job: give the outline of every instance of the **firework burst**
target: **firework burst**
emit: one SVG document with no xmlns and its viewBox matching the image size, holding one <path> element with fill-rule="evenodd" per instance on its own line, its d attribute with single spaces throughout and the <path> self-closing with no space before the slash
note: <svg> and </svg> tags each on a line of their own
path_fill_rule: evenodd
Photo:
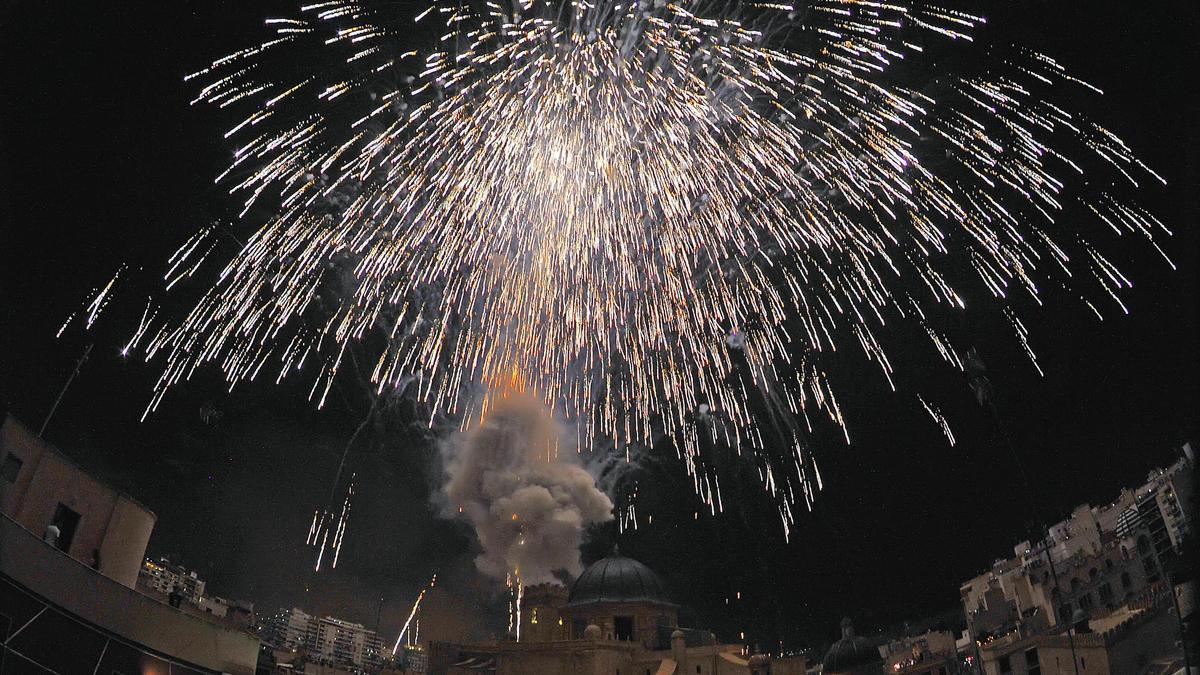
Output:
<svg viewBox="0 0 1200 675">
<path fill-rule="evenodd" d="M 1053 102 L 1063 88 L 1085 88 L 1049 56 L 1018 49 L 984 59 L 972 42 L 982 18 L 932 6 L 859 0 L 814 0 L 806 4 L 504 0 L 434 4 L 416 18 L 439 27 L 430 50 L 404 52 L 415 25 L 389 5 L 336 0 L 303 7 L 295 17 L 269 20 L 271 39 L 221 59 L 193 76 L 202 85 L 195 101 L 242 112 L 226 134 L 238 147 L 221 181 L 251 209 L 257 205 L 273 213 L 188 314 L 158 331 L 146 348 L 166 363 L 150 407 L 203 364 L 217 363 L 232 386 L 267 371 L 280 380 L 309 363 L 313 398 L 322 404 L 350 346 L 358 341 L 376 360 L 371 377 L 380 392 L 409 382 L 431 412 L 477 419 L 485 390 L 518 374 L 552 408 L 577 422 L 585 447 L 650 445 L 660 433 L 673 438 L 702 498 L 720 508 L 720 477 L 705 468 L 701 449 L 715 442 L 754 460 L 788 530 L 797 504 L 809 504 L 821 481 L 802 434 L 814 415 L 846 425 L 821 357 L 843 346 L 859 348 L 895 387 L 886 344 L 895 323 L 914 324 L 944 360 L 961 369 L 960 351 L 929 317 L 962 307 L 980 288 L 1005 306 L 1020 295 L 1040 303 L 1041 286 L 1068 284 L 1096 312 L 1131 284 L 1089 240 L 1101 228 L 1152 239 L 1162 224 L 1102 186 L 1154 176 L 1116 135 Z M 333 286 L 340 289 L 331 311 L 313 311 Z M 926 412 L 953 438 L 939 411 L 921 399 Z M 1026 346 L 1024 325 L 1011 313 L 1019 338 Z"/>
</svg>

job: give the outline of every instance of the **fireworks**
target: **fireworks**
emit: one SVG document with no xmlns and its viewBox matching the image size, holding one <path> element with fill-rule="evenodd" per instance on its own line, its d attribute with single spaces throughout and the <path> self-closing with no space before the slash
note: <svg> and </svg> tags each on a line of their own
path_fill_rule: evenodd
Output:
<svg viewBox="0 0 1200 675">
<path fill-rule="evenodd" d="M 353 475 L 347 488 L 340 512 L 337 516 L 330 510 L 315 511 L 305 543 L 317 549 L 317 554 L 314 571 L 319 573 L 326 551 L 331 552 L 330 568 L 335 570 L 339 559 L 350 512 L 351 502 L 355 489 L 355 478 Z"/>
<path fill-rule="evenodd" d="M 428 585 L 422 588 L 413 604 L 409 614 L 399 634 L 396 642 L 392 650 L 393 654 L 398 653 L 401 643 L 407 634 L 408 640 L 404 643 L 409 646 L 413 646 L 419 643 L 417 636 L 419 629 L 419 612 L 421 603 L 428 591 L 436 586 L 437 577 L 436 573 L 432 576 Z M 410 633 L 410 627 L 414 628 Z"/>
<path fill-rule="evenodd" d="M 753 460 L 788 530 L 797 504 L 810 504 L 821 477 L 802 439 L 814 416 L 846 424 L 821 358 L 856 345 L 895 389 L 887 344 L 897 325 L 914 325 L 948 364 L 961 369 L 961 353 L 935 319 L 985 294 L 1007 307 L 1041 301 L 1042 287 L 1068 285 L 1097 313 L 1131 284 L 1091 240 L 1106 229 L 1147 239 L 1167 230 L 1151 214 L 1120 199 L 1115 184 L 1155 177 L 1113 133 L 1054 102 L 1063 89 L 1088 89 L 1049 56 L 1018 49 L 987 58 L 971 41 L 983 19 L 937 6 L 855 0 L 814 0 L 808 4 L 503 0 L 434 4 L 418 18 L 442 26 L 428 51 L 409 51 L 413 23 L 392 6 L 336 0 L 305 6 L 295 17 L 269 20 L 270 40 L 220 59 L 197 74 L 198 102 L 242 112 L 226 134 L 238 147 L 220 181 L 245 202 L 274 212 L 186 316 L 154 332 L 145 349 L 165 362 L 150 408 L 202 364 L 218 364 L 232 386 L 266 371 L 278 379 L 302 371 L 320 405 L 354 342 L 373 356 L 372 380 L 382 393 L 408 382 L 431 412 L 475 420 L 481 392 L 518 374 L 548 406 L 576 422 L 586 447 L 650 445 L 660 433 L 674 438 L 699 494 L 714 512 L 720 509 L 720 477 L 707 468 L 702 448 L 722 444 Z M 201 234 L 172 263 L 171 280 L 194 269 L 190 260 L 210 250 Z M 953 436 L 936 406 L 920 403 L 952 442 Z M 1029 343 L 1016 312 L 1008 314 L 1023 346 Z"/>
<path fill-rule="evenodd" d="M 508 617 L 508 633 L 519 643 L 521 634 L 521 623 L 522 603 L 524 595 L 524 586 L 522 582 L 519 568 L 510 573 L 506 574 L 506 585 L 509 599 L 508 606 L 509 610 Z"/>
</svg>

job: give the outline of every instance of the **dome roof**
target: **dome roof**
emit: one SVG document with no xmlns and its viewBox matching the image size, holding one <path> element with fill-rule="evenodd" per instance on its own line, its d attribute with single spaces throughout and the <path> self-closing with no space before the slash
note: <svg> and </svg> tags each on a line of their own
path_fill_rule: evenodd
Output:
<svg viewBox="0 0 1200 675">
<path fill-rule="evenodd" d="M 571 586 L 566 607 L 576 607 L 593 604 L 612 603 L 647 602 L 664 605 L 672 605 L 661 578 L 649 568 L 636 560 L 622 556 L 615 548 L 613 553 L 587 567 Z"/>
<path fill-rule="evenodd" d="M 832 645 L 823 660 L 823 672 L 828 673 L 835 673 L 848 671 L 865 666 L 877 664 L 882 662 L 878 649 L 867 638 L 855 635 L 852 623 L 849 618 L 844 618 L 841 625 L 843 637 Z"/>
</svg>

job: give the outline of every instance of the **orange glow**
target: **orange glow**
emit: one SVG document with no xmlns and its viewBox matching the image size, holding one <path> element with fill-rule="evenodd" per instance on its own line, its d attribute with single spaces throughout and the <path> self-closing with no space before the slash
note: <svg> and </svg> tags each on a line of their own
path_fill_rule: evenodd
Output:
<svg viewBox="0 0 1200 675">
<path fill-rule="evenodd" d="M 515 395 L 525 394 L 529 387 L 518 366 L 514 364 L 509 368 L 507 376 L 500 373 L 486 381 L 488 391 L 484 398 L 480 413 L 480 423 L 485 422 L 488 412 L 496 401 L 506 400 Z"/>
</svg>

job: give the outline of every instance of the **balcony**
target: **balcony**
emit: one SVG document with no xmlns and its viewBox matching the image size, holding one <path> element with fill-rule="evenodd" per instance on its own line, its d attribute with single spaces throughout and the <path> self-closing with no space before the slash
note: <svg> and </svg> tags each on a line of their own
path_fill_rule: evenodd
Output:
<svg viewBox="0 0 1200 675">
<path fill-rule="evenodd" d="M 5 660 L 38 666 L 50 673 L 101 672 L 140 672 L 154 675 L 216 673 L 253 675 L 260 641 L 252 634 L 184 613 L 97 572 L 45 542 L 7 516 L 0 513 L 0 652 Z"/>
</svg>

